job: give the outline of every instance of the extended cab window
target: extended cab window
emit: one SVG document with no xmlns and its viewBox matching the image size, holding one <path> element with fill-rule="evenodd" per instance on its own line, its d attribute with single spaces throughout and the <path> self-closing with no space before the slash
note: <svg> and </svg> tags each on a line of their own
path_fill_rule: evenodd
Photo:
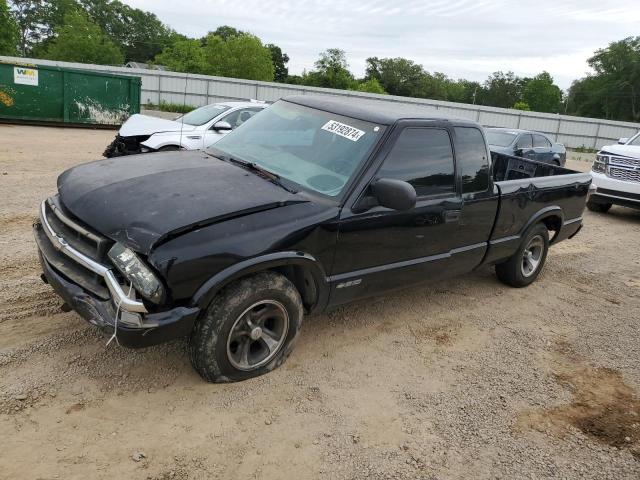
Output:
<svg viewBox="0 0 640 480">
<path fill-rule="evenodd" d="M 487 191 L 489 183 L 489 168 L 486 144 L 481 132 L 477 128 L 471 127 L 455 127 L 455 135 L 456 163 L 462 179 L 462 193 L 469 193 Z"/>
<path fill-rule="evenodd" d="M 392 178 L 406 181 L 414 187 L 418 196 L 434 195 L 455 192 L 453 152 L 449 135 L 446 130 L 433 128 L 406 128 L 401 133 L 378 173 L 378 178 Z"/>
</svg>

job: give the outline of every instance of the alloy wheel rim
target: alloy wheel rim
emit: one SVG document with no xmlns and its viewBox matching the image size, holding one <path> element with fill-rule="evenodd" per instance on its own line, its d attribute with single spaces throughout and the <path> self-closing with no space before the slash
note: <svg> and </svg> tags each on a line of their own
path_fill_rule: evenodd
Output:
<svg viewBox="0 0 640 480">
<path fill-rule="evenodd" d="M 262 300 L 255 303 L 242 312 L 233 324 L 227 339 L 227 356 L 230 363 L 238 370 L 249 371 L 259 368 L 271 361 L 280 350 L 286 338 L 288 330 L 289 318 L 286 308 L 279 302 L 272 300 Z"/>
<path fill-rule="evenodd" d="M 541 263 L 544 250 L 544 240 L 541 235 L 536 235 L 528 243 L 524 250 L 521 265 L 521 271 L 524 277 L 531 277 L 538 269 Z"/>
</svg>

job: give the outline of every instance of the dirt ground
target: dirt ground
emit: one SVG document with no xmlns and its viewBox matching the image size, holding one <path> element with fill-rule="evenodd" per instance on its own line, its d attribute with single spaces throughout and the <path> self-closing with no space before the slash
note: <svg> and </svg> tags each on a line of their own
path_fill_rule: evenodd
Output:
<svg viewBox="0 0 640 480">
<path fill-rule="evenodd" d="M 640 478 L 640 255 L 640 212 L 615 207 L 607 214 L 585 213 L 585 227 L 577 237 L 553 247 L 541 278 L 527 289 L 511 289 L 499 283 L 489 268 L 461 278 L 343 307 L 331 313 L 306 319 L 299 344 L 283 367 L 261 378 L 232 385 L 206 385 L 191 369 L 182 341 L 138 351 L 105 345 L 105 339 L 73 312 L 62 313 L 59 300 L 40 279 L 31 227 L 40 201 L 56 190 L 56 175 L 74 164 L 98 158 L 115 132 L 0 125 L 0 479 L 100 478 L 171 479 L 240 478 L 346 478 L 452 479 L 461 478 Z M 571 161 L 568 166 L 588 170 L 587 161 Z"/>
</svg>

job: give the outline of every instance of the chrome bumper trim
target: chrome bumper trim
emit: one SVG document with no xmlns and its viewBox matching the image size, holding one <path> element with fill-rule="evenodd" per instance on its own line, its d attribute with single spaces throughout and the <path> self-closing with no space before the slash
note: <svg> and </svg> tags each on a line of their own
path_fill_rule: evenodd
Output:
<svg viewBox="0 0 640 480">
<path fill-rule="evenodd" d="M 46 211 L 46 200 L 42 202 L 40 215 L 42 223 L 44 227 L 44 231 L 55 249 L 63 253 L 87 269 L 103 277 L 108 288 L 111 293 L 114 304 L 122 309 L 130 312 L 147 313 L 147 309 L 142 302 L 129 298 L 122 289 L 111 269 L 97 262 L 70 246 L 63 237 L 57 235 L 47 220 Z"/>
</svg>

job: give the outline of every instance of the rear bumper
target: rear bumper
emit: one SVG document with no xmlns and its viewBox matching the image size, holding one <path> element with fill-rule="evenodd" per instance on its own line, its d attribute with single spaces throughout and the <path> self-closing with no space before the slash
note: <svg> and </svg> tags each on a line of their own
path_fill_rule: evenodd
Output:
<svg viewBox="0 0 640 480">
<path fill-rule="evenodd" d="M 142 327 L 137 327 L 125 324 L 120 320 L 117 327 L 117 339 L 121 345 L 132 348 L 136 348 L 150 346 L 188 335 L 191 331 L 200 309 L 196 307 L 178 307 L 164 312 L 146 314 L 142 315 Z M 85 320 L 110 334 L 114 331 L 116 312 L 115 305 L 111 299 L 103 300 L 97 298 L 78 285 L 70 281 L 52 267 L 43 254 L 39 252 L 40 263 L 47 282 L 62 299 Z M 122 310 L 119 315 L 133 315 L 128 312 Z"/>
</svg>

